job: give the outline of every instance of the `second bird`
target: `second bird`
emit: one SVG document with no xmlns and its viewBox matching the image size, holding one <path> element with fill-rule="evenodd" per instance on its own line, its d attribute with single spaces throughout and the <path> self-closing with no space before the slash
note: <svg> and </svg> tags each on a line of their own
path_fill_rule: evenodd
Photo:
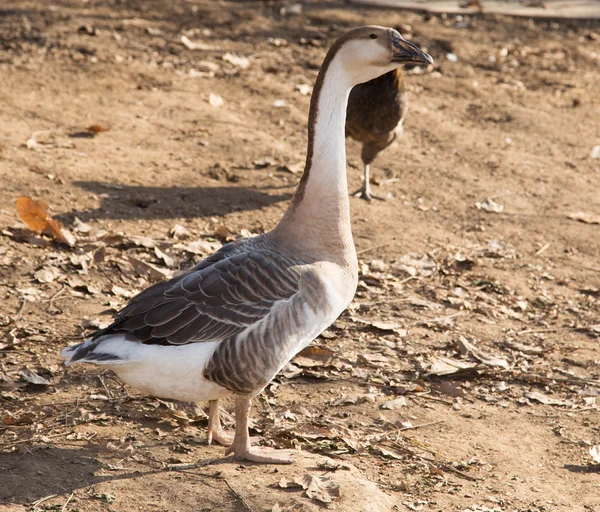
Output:
<svg viewBox="0 0 600 512">
<path fill-rule="evenodd" d="M 404 76 L 401 69 L 396 69 L 373 80 L 358 85 L 353 88 L 350 95 L 347 109 L 346 128 L 346 135 L 363 144 L 361 156 L 364 166 L 364 181 L 362 187 L 353 195 L 369 201 L 373 198 L 380 199 L 385 199 L 371 194 L 370 185 L 370 165 L 379 153 L 393 142 L 402 134 L 404 118 L 408 109 L 408 94 L 405 88 Z"/>
</svg>

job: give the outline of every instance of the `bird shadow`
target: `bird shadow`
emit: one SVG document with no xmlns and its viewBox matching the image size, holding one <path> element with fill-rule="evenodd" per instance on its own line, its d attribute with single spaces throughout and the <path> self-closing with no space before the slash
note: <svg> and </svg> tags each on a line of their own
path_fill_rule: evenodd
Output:
<svg viewBox="0 0 600 512">
<path fill-rule="evenodd" d="M 0 486 L 0 504 L 27 504 L 47 496 L 52 495 L 69 493 L 81 488 L 112 480 L 134 478 L 141 476 L 139 470 L 111 475 L 98 475 L 103 466 L 97 458 L 99 451 L 93 444 L 75 449 L 71 448 L 46 447 L 43 449 L 30 447 L 17 453 L 0 453 L 0 471 L 2 475 L 2 486 Z M 150 469 L 145 473 L 154 473 L 158 470 Z"/>
<path fill-rule="evenodd" d="M 566 464 L 562 467 L 570 472 L 577 473 L 595 473 L 600 474 L 600 465 L 582 465 L 570 464 Z"/>
<path fill-rule="evenodd" d="M 287 186 L 268 186 L 259 188 L 238 186 L 192 187 L 160 187 L 119 185 L 96 181 L 77 181 L 75 185 L 99 196 L 101 200 L 100 206 L 94 209 L 74 210 L 57 217 L 63 221 L 69 221 L 75 216 L 84 221 L 99 219 L 151 219 L 192 218 L 216 215 L 221 216 L 236 211 L 246 211 L 257 210 L 270 205 L 289 200 L 292 196 Z"/>
</svg>

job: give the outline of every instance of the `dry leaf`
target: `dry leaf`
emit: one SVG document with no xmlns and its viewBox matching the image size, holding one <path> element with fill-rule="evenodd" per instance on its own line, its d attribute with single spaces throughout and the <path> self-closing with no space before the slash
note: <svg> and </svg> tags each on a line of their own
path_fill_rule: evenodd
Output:
<svg viewBox="0 0 600 512">
<path fill-rule="evenodd" d="M 103 126 L 98 124 L 94 124 L 89 126 L 86 128 L 86 131 L 91 133 L 95 135 L 110 130 L 110 128 L 103 127 Z"/>
<path fill-rule="evenodd" d="M 307 472 L 303 477 L 297 477 L 293 479 L 281 479 L 278 486 L 285 489 L 292 488 L 303 488 L 307 497 L 325 504 L 330 503 L 335 499 L 340 497 L 339 485 L 333 481 L 330 477 L 313 475 Z"/>
<path fill-rule="evenodd" d="M 437 375 L 439 376 L 452 374 L 471 369 L 476 367 L 477 363 L 466 362 L 443 357 L 438 358 L 433 356 L 429 371 L 426 375 Z"/>
<path fill-rule="evenodd" d="M 546 405 L 570 406 L 574 404 L 568 402 L 554 399 L 540 392 L 535 391 L 533 392 L 525 393 L 524 397 L 530 400 L 533 400 Z"/>
<path fill-rule="evenodd" d="M 470 355 L 474 358 L 483 363 L 490 366 L 496 366 L 508 369 L 510 365 L 506 359 L 488 354 L 488 353 L 478 349 L 463 336 L 462 336 L 455 342 L 457 345 L 459 350 L 462 355 Z"/>
<path fill-rule="evenodd" d="M 403 397 L 399 397 L 399 398 L 392 400 L 384 402 L 380 407 L 382 409 L 390 410 L 394 410 L 407 405 L 406 399 Z"/>
<path fill-rule="evenodd" d="M 597 215 L 584 212 L 577 212 L 569 215 L 568 214 L 568 218 L 574 220 L 585 223 L 590 224 L 600 224 L 600 215 Z"/>
<path fill-rule="evenodd" d="M 33 231 L 40 234 L 43 233 L 49 235 L 57 240 L 70 246 L 74 245 L 75 239 L 71 233 L 63 227 L 61 223 L 52 219 L 47 214 L 48 205 L 44 202 L 40 200 L 36 200 L 26 196 L 20 196 L 16 202 L 16 208 L 19 218 Z"/>
<path fill-rule="evenodd" d="M 301 351 L 293 360 L 294 364 L 301 367 L 319 367 L 328 366 L 332 361 L 335 355 L 335 353 L 331 350 L 326 348 L 315 346 L 309 346 Z"/>
<path fill-rule="evenodd" d="M 30 384 L 41 386 L 47 386 L 51 384 L 48 380 L 42 377 L 33 371 L 27 368 L 26 368 L 20 372 L 20 376 L 22 380 L 24 380 Z"/>
<path fill-rule="evenodd" d="M 154 249 L 156 256 L 162 260 L 163 260 L 167 267 L 173 268 L 177 267 L 177 263 L 175 259 L 161 250 L 157 247 Z"/>
</svg>

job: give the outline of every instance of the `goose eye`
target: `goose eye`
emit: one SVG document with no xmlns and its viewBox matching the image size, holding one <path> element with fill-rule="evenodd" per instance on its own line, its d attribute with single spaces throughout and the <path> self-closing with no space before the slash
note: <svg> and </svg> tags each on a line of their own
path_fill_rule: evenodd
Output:
<svg viewBox="0 0 600 512">
<path fill-rule="evenodd" d="M 370 38 L 373 39 L 377 39 L 378 36 L 375 34 L 370 34 Z"/>
</svg>

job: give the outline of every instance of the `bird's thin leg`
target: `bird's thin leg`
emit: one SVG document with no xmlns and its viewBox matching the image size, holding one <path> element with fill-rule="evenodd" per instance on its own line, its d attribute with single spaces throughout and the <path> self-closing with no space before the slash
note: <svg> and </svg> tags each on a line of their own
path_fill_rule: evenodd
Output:
<svg viewBox="0 0 600 512">
<path fill-rule="evenodd" d="M 294 462 L 290 457 L 292 450 L 278 450 L 260 447 L 251 447 L 248 429 L 248 425 L 251 402 L 250 398 L 242 396 L 237 396 L 235 405 L 236 427 L 234 439 L 232 444 L 225 453 L 225 455 L 233 454 L 234 459 L 241 459 L 259 463 L 282 464 L 288 464 Z"/>
<path fill-rule="evenodd" d="M 234 437 L 233 433 L 227 432 L 223 430 L 220 419 L 220 411 L 219 400 L 211 400 L 209 403 L 209 417 L 207 439 L 209 446 L 213 440 L 224 446 L 230 446 L 233 442 Z"/>
<path fill-rule="evenodd" d="M 385 198 L 380 196 L 374 195 L 371 193 L 370 178 L 370 165 L 365 163 L 364 170 L 364 178 L 362 186 L 355 192 L 351 195 L 369 201 L 373 199 L 385 200 Z"/>
</svg>

